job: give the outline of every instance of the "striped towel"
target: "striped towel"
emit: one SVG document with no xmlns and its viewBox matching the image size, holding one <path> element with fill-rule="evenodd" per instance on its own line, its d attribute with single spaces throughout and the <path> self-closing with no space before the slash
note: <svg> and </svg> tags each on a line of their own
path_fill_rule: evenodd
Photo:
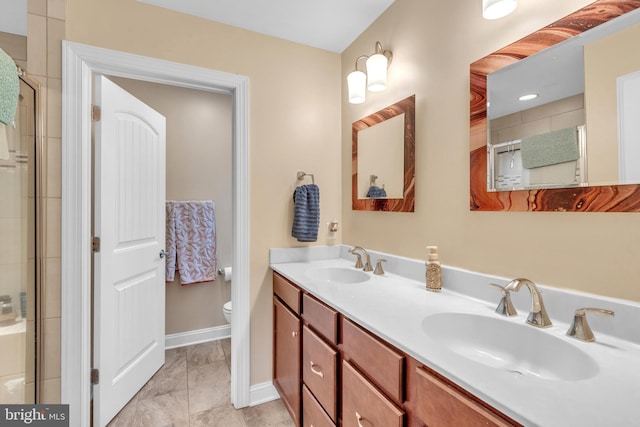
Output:
<svg viewBox="0 0 640 427">
<path fill-rule="evenodd" d="M 294 214 L 292 230 L 292 236 L 301 242 L 313 242 L 317 241 L 318 231 L 320 219 L 319 187 L 314 184 L 308 184 L 296 187 L 293 197 L 294 201 Z"/>
</svg>

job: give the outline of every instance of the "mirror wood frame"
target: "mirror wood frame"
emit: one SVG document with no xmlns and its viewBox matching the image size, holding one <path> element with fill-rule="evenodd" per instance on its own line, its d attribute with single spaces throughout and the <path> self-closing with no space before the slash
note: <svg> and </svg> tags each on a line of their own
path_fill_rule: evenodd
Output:
<svg viewBox="0 0 640 427">
<path fill-rule="evenodd" d="M 486 89 L 487 75 L 549 47 L 640 7 L 640 0 L 598 0 L 571 14 L 479 60 L 470 65 L 470 211 L 562 211 L 585 212 L 640 212 L 640 184 L 578 187 L 555 189 L 538 189 L 498 192 L 487 192 L 487 96 Z"/>
<path fill-rule="evenodd" d="M 383 109 L 352 123 L 352 210 L 403 212 L 414 212 L 415 198 L 415 94 Z M 358 132 L 397 116 L 404 113 L 404 175 L 403 198 L 358 198 Z"/>
</svg>

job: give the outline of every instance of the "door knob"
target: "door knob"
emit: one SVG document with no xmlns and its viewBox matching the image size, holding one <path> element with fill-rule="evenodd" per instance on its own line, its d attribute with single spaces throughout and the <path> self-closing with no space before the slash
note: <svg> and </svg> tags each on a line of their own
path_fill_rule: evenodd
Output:
<svg viewBox="0 0 640 427">
<path fill-rule="evenodd" d="M 163 249 L 162 249 L 159 254 L 159 255 L 161 259 L 166 257 L 166 255 L 167 255 L 165 250 Z"/>
</svg>

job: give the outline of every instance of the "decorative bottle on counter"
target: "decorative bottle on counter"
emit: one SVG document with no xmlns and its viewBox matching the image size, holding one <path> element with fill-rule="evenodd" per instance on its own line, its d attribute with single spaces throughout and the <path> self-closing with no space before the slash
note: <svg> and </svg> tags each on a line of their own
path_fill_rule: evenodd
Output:
<svg viewBox="0 0 640 427">
<path fill-rule="evenodd" d="M 426 264 L 426 284 L 427 290 L 437 292 L 441 291 L 441 267 L 438 256 L 438 246 L 427 246 L 428 256 Z"/>
</svg>

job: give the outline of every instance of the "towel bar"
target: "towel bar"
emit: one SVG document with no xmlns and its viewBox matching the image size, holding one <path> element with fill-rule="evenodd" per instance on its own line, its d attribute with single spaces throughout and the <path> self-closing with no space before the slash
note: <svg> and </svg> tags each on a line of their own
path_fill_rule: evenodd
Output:
<svg viewBox="0 0 640 427">
<path fill-rule="evenodd" d="M 312 184 L 315 184 L 314 179 L 314 175 L 310 173 L 306 173 L 303 171 L 298 171 L 297 174 L 297 178 L 298 180 L 302 180 L 305 176 L 310 176 L 311 178 Z"/>
</svg>

